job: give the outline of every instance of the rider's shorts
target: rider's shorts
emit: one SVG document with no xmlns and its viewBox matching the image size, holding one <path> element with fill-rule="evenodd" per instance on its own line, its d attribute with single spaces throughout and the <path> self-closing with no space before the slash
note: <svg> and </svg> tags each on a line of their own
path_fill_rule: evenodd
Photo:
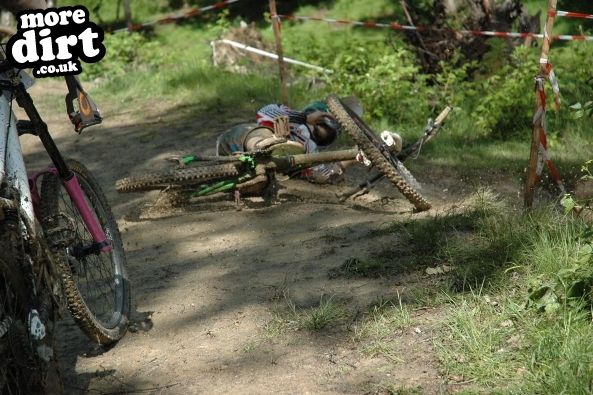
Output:
<svg viewBox="0 0 593 395">
<path fill-rule="evenodd" d="M 264 139 L 274 136 L 274 131 L 268 128 L 260 126 L 256 124 L 239 124 L 226 131 L 217 138 L 216 147 L 217 156 L 227 156 L 237 152 L 245 152 L 253 150 L 255 143 Z"/>
</svg>

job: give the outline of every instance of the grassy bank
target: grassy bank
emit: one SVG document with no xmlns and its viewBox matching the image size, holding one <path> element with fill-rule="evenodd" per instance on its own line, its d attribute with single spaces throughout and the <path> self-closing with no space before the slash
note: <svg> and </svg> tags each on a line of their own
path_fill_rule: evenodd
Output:
<svg viewBox="0 0 593 395">
<path fill-rule="evenodd" d="M 592 241 L 590 227 L 583 221 L 549 206 L 530 213 L 514 212 L 491 194 L 482 192 L 460 213 L 453 213 L 416 226 L 413 236 L 423 235 L 437 241 L 431 256 L 456 268 L 443 292 L 447 294 L 450 312 L 444 322 L 436 343 L 440 358 L 448 377 L 466 384 L 469 393 L 589 393 L 593 372 L 590 365 L 593 349 L 589 346 L 591 337 L 591 287 L 593 279 Z"/>
</svg>

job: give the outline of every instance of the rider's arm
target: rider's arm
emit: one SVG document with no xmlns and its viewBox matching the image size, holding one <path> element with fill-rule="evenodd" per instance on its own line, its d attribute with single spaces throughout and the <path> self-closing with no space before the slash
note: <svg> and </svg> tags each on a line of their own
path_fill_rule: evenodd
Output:
<svg viewBox="0 0 593 395">
<path fill-rule="evenodd" d="M 270 104 L 263 107 L 258 111 L 256 118 L 259 125 L 269 126 L 266 124 L 273 123 L 274 118 L 281 116 L 289 116 L 289 123 L 301 124 L 305 124 L 307 121 L 307 117 L 304 112 L 298 111 L 292 109 L 287 106 L 280 104 Z"/>
</svg>

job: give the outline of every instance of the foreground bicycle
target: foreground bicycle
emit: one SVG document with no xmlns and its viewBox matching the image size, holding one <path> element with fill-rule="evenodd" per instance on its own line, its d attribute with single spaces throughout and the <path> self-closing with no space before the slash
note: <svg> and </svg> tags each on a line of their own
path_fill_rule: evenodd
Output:
<svg viewBox="0 0 593 395">
<path fill-rule="evenodd" d="M 125 267 L 125 258 L 119 231 L 106 199 L 91 173 L 80 163 L 62 157 L 26 88 L 33 82 L 24 72 L 13 68 L 7 61 L 0 61 L 0 88 L 3 94 L 0 98 L 0 393 L 19 394 L 30 394 L 44 391 L 46 382 L 55 379 L 54 327 L 64 301 L 75 321 L 91 340 L 99 344 L 113 343 L 126 333 L 130 308 L 130 289 Z M 66 98 L 67 110 L 77 132 L 101 121 L 98 110 L 75 77 L 66 77 L 69 93 Z M 45 170 L 27 176 L 18 136 L 31 134 L 39 137 L 53 164 Z M 12 110 L 13 98 L 30 119 L 17 121 Z M 74 111 L 73 100 L 78 100 L 79 111 Z"/>
<path fill-rule="evenodd" d="M 395 153 L 391 148 L 389 140 L 378 137 L 359 116 L 336 96 L 332 95 L 327 98 L 328 107 L 338 121 L 359 147 L 355 149 L 306 154 L 294 152 L 293 145 L 279 144 L 268 149 L 230 157 L 190 155 L 176 159 L 180 168 L 162 172 L 142 174 L 121 179 L 116 182 L 116 191 L 121 192 L 131 192 L 174 188 L 191 190 L 194 202 L 214 200 L 227 197 L 229 191 L 252 194 L 262 194 L 278 172 L 292 174 L 309 167 L 323 163 L 357 160 L 371 164 L 379 170 L 380 174 L 363 183 L 358 187 L 339 196 L 342 201 L 362 190 L 370 188 L 383 177 L 388 178 L 396 187 L 415 207 L 418 212 L 430 209 L 431 205 L 418 191 L 418 183 L 401 162 L 420 151 L 421 146 L 434 137 L 452 109 L 447 106 L 434 122 L 430 121 L 419 140 L 399 153 Z"/>
</svg>

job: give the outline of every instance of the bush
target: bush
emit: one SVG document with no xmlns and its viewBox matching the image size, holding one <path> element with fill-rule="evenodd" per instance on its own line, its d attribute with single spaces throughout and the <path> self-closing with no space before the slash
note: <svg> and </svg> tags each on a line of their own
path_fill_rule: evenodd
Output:
<svg viewBox="0 0 593 395">
<path fill-rule="evenodd" d="M 335 72 L 330 77 L 329 82 L 333 91 L 357 95 L 365 105 L 366 111 L 371 117 L 384 118 L 396 123 L 410 123 L 415 124 L 424 122 L 426 116 L 429 111 L 428 99 L 430 90 L 426 83 L 428 77 L 419 73 L 419 67 L 414 64 L 415 57 L 411 52 L 403 48 L 378 50 L 372 51 L 366 46 L 360 45 L 347 52 L 343 52 L 336 58 L 333 68 Z"/>
<path fill-rule="evenodd" d="M 478 130 L 488 136 L 505 139 L 530 136 L 525 132 L 531 129 L 535 101 L 534 94 L 534 78 L 537 72 L 537 60 L 534 52 L 522 47 L 515 49 L 509 63 L 502 66 L 497 72 L 481 82 L 477 82 L 476 96 L 470 98 L 473 103 L 469 109 Z"/>
<path fill-rule="evenodd" d="M 113 34 L 105 35 L 104 44 L 107 50 L 105 57 L 100 62 L 84 65 L 84 76 L 88 79 L 94 79 L 99 77 L 109 79 L 119 75 L 123 75 L 135 69 L 141 68 L 148 68 L 156 63 L 156 58 L 148 55 L 158 47 L 157 41 L 151 41 L 141 34 L 117 33 L 119 34 Z"/>
</svg>

